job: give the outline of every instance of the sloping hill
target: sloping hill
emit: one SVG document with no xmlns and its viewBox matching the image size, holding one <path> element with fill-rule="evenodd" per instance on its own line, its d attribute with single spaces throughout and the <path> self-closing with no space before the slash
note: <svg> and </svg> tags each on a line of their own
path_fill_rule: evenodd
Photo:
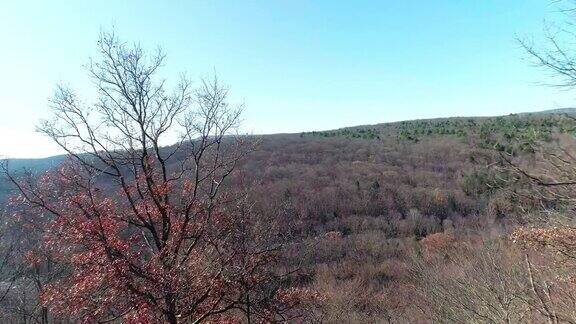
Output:
<svg viewBox="0 0 576 324">
<path fill-rule="evenodd" d="M 526 114 L 564 114 L 575 115 L 576 113 L 576 108 L 572 108 L 568 107 L 569 108 L 562 108 L 545 110 L 536 112 L 528 113 L 523 113 Z"/>
<path fill-rule="evenodd" d="M 409 121 L 352 127 L 327 131 L 259 136 L 260 148 L 241 163 L 237 175 L 230 179 L 229 186 L 251 185 L 256 214 L 270 217 L 290 225 L 285 232 L 301 245 L 293 251 L 288 248 L 288 261 L 301 267 L 303 273 L 293 284 L 311 288 L 323 297 L 322 304 L 316 306 L 327 314 L 338 315 L 332 322 L 381 322 L 385 317 L 398 322 L 423 322 L 415 305 L 414 290 L 408 270 L 417 247 L 430 237 L 453 239 L 457 236 L 463 242 L 469 238 L 480 242 L 485 233 L 506 233 L 506 229 L 515 224 L 515 204 L 498 190 L 502 184 L 502 175 L 488 166 L 498 163 L 500 151 L 520 157 L 531 154 L 533 145 L 552 143 L 560 137 L 575 135 L 576 121 L 563 113 L 551 112 L 480 118 L 447 118 Z M 63 157 L 54 157 L 49 159 L 10 161 L 13 167 L 28 167 L 40 172 L 57 164 Z M 407 304 L 399 308 L 395 300 L 403 300 Z M 8 188 L 4 185 L 4 198 Z M 397 316 L 389 312 L 398 311 Z"/>
<path fill-rule="evenodd" d="M 51 168 L 56 167 L 59 163 L 65 159 L 65 155 L 59 155 L 46 158 L 32 159 L 8 159 L 8 165 L 9 169 L 17 173 L 26 170 L 37 173 L 42 172 Z M 5 202 L 7 196 L 10 195 L 12 188 L 6 179 L 0 177 L 0 204 Z M 5 162 L 0 160 L 0 164 L 1 163 Z"/>
<path fill-rule="evenodd" d="M 8 159 L 10 168 L 15 170 L 22 169 L 29 169 L 35 171 L 40 171 L 45 170 L 58 165 L 61 161 L 65 159 L 65 155 L 57 155 L 59 156 L 54 156 L 46 158 L 30 159 Z"/>
</svg>

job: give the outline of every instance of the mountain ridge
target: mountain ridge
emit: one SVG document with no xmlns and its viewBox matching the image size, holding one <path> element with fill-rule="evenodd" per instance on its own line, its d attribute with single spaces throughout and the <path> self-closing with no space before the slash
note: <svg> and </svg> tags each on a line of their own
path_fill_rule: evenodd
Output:
<svg viewBox="0 0 576 324">
<path fill-rule="evenodd" d="M 338 132 L 344 130 L 363 129 L 373 127 L 383 127 L 395 125 L 399 125 L 408 123 L 427 122 L 473 120 L 485 120 L 493 118 L 505 118 L 515 116 L 523 117 L 530 116 L 555 115 L 576 115 L 576 108 L 568 107 L 566 108 L 558 108 L 532 112 L 512 113 L 507 115 L 487 116 L 459 116 L 447 117 L 425 118 L 388 122 L 350 126 L 332 129 L 289 133 L 275 133 L 267 134 L 247 135 L 257 137 L 272 137 L 295 136 L 305 134 Z M 54 166 L 66 158 L 66 154 L 60 154 L 46 157 L 34 158 L 10 158 L 0 159 L 0 162 L 4 161 L 8 161 L 11 169 L 28 169 L 34 171 L 42 171 Z"/>
</svg>

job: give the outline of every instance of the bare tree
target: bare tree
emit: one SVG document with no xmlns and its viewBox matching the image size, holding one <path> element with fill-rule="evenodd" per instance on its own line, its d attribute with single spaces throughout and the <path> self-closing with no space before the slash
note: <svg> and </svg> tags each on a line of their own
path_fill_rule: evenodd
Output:
<svg viewBox="0 0 576 324">
<path fill-rule="evenodd" d="M 423 312 L 434 321 L 448 322 L 515 323 L 533 319 L 529 305 L 522 299 L 527 293 L 527 288 L 524 269 L 517 262 L 517 252 L 504 242 L 500 241 L 482 242 L 479 247 L 468 242 L 454 241 L 450 244 L 444 245 L 431 253 L 425 253 L 423 257 L 417 257 L 412 260 L 410 271 L 410 276 L 414 281 L 416 295 L 423 300 Z"/>
<path fill-rule="evenodd" d="M 554 134 L 552 142 L 536 142 L 531 145 L 532 154 L 519 156 L 504 152 L 500 153 L 503 168 L 510 176 L 509 189 L 517 201 L 519 206 L 529 206 L 527 210 L 535 213 L 524 219 L 528 223 L 516 229 L 512 235 L 513 241 L 522 247 L 524 252 L 523 260 L 527 291 L 521 297 L 534 313 L 538 314 L 549 323 L 576 322 L 573 307 L 576 290 L 572 282 L 576 264 L 574 260 L 576 243 L 576 234 L 574 222 L 574 204 L 576 200 L 576 142 L 572 135 Z M 554 81 L 549 85 L 571 91 L 576 85 L 576 57 L 574 53 L 574 17 L 576 7 L 574 1 L 556 1 L 560 6 L 560 12 L 566 20 L 562 24 L 546 26 L 545 43 L 537 45 L 526 39 L 520 39 L 519 43 L 537 66 L 550 73 Z M 564 113 L 564 118 L 572 122 L 576 119 L 572 113 Z"/>
<path fill-rule="evenodd" d="M 49 258 L 38 259 L 30 252 L 39 241 L 38 235 L 40 234 L 39 228 L 43 225 L 41 219 L 35 217 L 33 222 L 27 218 L 20 218 L 15 209 L 8 207 L 9 212 L 5 212 L 0 215 L 0 256 L 2 260 L 0 268 L 0 286 L 2 290 L 0 301 L 0 318 L 7 321 L 48 323 L 50 318 L 47 308 L 39 303 L 38 297 L 45 283 L 57 272 L 57 268 L 52 267 L 53 263 Z M 4 161 L 4 169 L 7 161 Z"/>
<path fill-rule="evenodd" d="M 17 200 L 24 213 L 47 216 L 42 247 L 49 255 L 67 266 L 67 273 L 42 289 L 41 297 L 43 304 L 58 312 L 89 320 L 112 321 L 119 318 L 167 321 L 171 323 L 231 319 L 243 312 L 249 321 L 284 319 L 295 296 L 279 293 L 278 280 L 283 277 L 272 269 L 282 244 L 269 241 L 272 236 L 250 231 L 251 226 L 260 226 L 243 193 L 222 190 L 241 159 L 253 149 L 253 143 L 237 133 L 242 107 L 227 103 L 228 89 L 222 86 L 216 77 L 202 81 L 198 90 L 193 90 L 190 81 L 183 77 L 173 91 L 168 91 L 166 81 L 157 77 L 165 56 L 160 50 L 150 57 L 137 45 L 131 47 L 119 41 L 115 34 L 103 33 L 98 41 L 99 59 L 88 64 L 88 71 L 98 92 L 98 101 L 91 105 L 82 102 L 70 88 L 59 86 L 51 102 L 55 119 L 42 123 L 38 130 L 49 137 L 69 154 L 69 159 L 56 170 L 43 174 L 37 181 L 27 182 L 7 174 L 21 192 Z M 174 145 L 163 147 L 171 139 L 178 139 Z"/>
<path fill-rule="evenodd" d="M 16 277 L 11 268 L 11 261 L 15 247 L 15 243 L 13 238 L 9 237 L 7 230 L 6 222 L 6 218 L 3 212 L 0 216 L 0 305 L 4 301 L 6 297 L 12 288 L 14 284 Z"/>
<path fill-rule="evenodd" d="M 548 84 L 567 89 L 572 89 L 576 84 L 576 57 L 572 48 L 575 35 L 574 30 L 574 25 L 576 10 L 576 2 L 571 0 L 556 0 L 551 2 L 553 2 L 558 14 L 563 18 L 553 23 L 549 23 L 545 26 L 544 35 L 545 41 L 537 45 L 531 40 L 527 38 L 519 38 L 518 41 L 529 57 L 535 65 L 542 68 L 549 73 L 556 81 Z"/>
</svg>

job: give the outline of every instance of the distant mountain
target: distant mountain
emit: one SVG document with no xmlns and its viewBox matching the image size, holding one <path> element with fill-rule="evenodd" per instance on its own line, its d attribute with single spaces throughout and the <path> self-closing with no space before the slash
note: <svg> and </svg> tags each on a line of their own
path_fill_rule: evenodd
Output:
<svg viewBox="0 0 576 324">
<path fill-rule="evenodd" d="M 45 158 L 29 159 L 8 159 L 8 168 L 13 172 L 17 173 L 23 170 L 28 170 L 34 172 L 41 172 L 57 166 L 59 163 L 65 159 L 65 155 L 54 156 Z M 0 209 L 2 204 L 10 193 L 13 188 L 8 181 L 0 176 Z M 0 162 L 4 162 L 6 160 L 0 160 Z"/>
<path fill-rule="evenodd" d="M 520 113 L 516 115 L 529 115 L 548 114 L 563 114 L 576 115 L 576 108 L 560 108 L 556 109 L 553 109 L 540 111 L 534 112 Z"/>
<path fill-rule="evenodd" d="M 42 171 L 56 166 L 65 159 L 65 155 L 54 156 L 45 158 L 25 159 L 18 158 L 16 159 L 7 159 L 9 164 L 9 168 L 15 171 L 21 169 L 28 169 L 34 171 Z"/>
</svg>

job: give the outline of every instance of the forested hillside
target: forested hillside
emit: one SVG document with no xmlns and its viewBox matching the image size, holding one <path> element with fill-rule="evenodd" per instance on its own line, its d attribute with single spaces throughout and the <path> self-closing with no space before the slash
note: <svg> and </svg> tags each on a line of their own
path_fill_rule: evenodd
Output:
<svg viewBox="0 0 576 324">
<path fill-rule="evenodd" d="M 531 163 L 537 147 L 553 147 L 576 131 L 576 120 L 563 113 L 546 113 L 484 118 L 457 118 L 422 120 L 354 127 L 330 131 L 252 137 L 257 143 L 255 151 L 240 160 L 238 171 L 229 179 L 230 191 L 248 188 L 256 214 L 263 219 L 273 219 L 281 224 L 289 243 L 282 262 L 284 267 L 299 269 L 289 284 L 304 296 L 299 306 L 307 320 L 322 322 L 409 322 L 451 318 L 455 321 L 474 320 L 483 317 L 497 319 L 510 310 L 506 307 L 525 307 L 509 316 L 531 316 L 536 319 L 544 318 L 527 305 L 505 304 L 497 298 L 531 288 L 518 282 L 492 292 L 477 282 L 488 278 L 459 277 L 451 272 L 462 274 L 473 268 L 488 276 L 502 276 L 506 281 L 525 280 L 525 270 L 500 265 L 518 257 L 509 236 L 516 227 L 527 222 L 531 210 L 539 210 L 532 201 L 523 200 L 516 195 L 522 188 L 505 158 Z M 57 157 L 30 163 L 11 163 L 12 167 L 27 166 L 39 172 L 63 159 Z M 488 299 L 489 305 L 479 304 L 479 297 Z M 175 160 L 167 168 L 176 167 L 179 161 Z M 17 296 L 8 305 L 18 305 Z M 446 299 L 440 305 L 436 298 Z"/>
<path fill-rule="evenodd" d="M 314 321 L 347 322 L 490 321 L 499 321 L 509 315 L 512 323 L 526 316 L 543 319 L 530 309 L 530 303 L 523 304 L 513 301 L 521 293 L 536 298 L 528 283 L 526 270 L 509 235 L 520 225 L 534 222 L 543 208 L 543 201 L 531 191 L 526 195 L 520 195 L 527 186 L 509 162 L 534 163 L 539 150 L 545 147 L 554 150 L 560 142 L 568 149 L 575 130 L 576 123 L 571 116 L 560 114 L 525 114 L 491 118 L 457 118 L 411 121 L 300 134 L 262 137 L 260 149 L 241 167 L 254 183 L 255 197 L 261 212 L 297 220 L 297 237 L 303 240 L 303 245 L 293 257 L 303 264 L 302 285 L 312 290 L 315 297 L 309 304 Z M 479 270 L 479 277 L 459 276 Z M 498 286 L 498 277 L 506 282 L 506 287 Z M 539 279 L 546 284 L 545 274 Z M 562 210 L 560 204 L 551 209 Z M 507 262 L 516 263 L 512 269 Z"/>
</svg>

